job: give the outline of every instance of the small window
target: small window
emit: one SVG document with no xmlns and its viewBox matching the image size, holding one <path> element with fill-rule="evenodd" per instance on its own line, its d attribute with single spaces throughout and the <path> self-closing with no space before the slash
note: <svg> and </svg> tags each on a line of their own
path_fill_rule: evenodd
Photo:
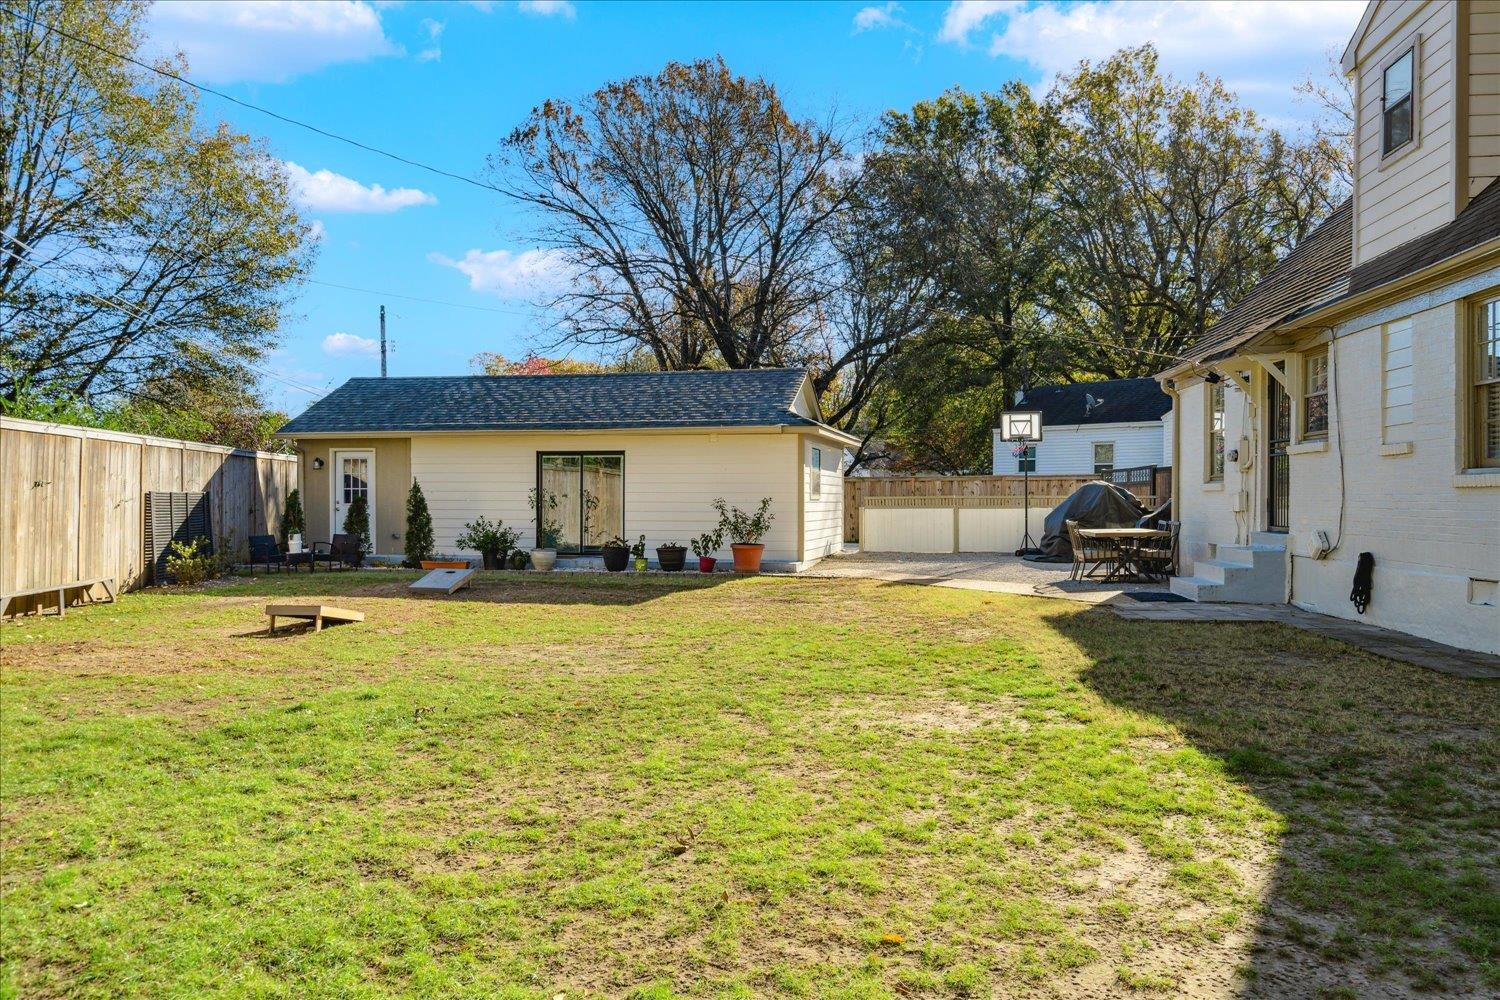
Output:
<svg viewBox="0 0 1500 1000">
<path fill-rule="evenodd" d="M 1382 417 L 1383 439 L 1384 443 L 1403 443 L 1413 440 L 1413 380 L 1412 323 L 1408 317 L 1385 325 L 1383 332 L 1383 362 Z"/>
<path fill-rule="evenodd" d="M 1388 154 L 1410 143 L 1413 137 L 1414 48 L 1410 48 L 1385 69 L 1383 80 L 1382 107 L 1383 111 L 1383 153 Z"/>
<path fill-rule="evenodd" d="M 1112 472 L 1114 467 L 1114 442 L 1093 442 L 1093 463 L 1095 475 L 1106 475 Z"/>
<path fill-rule="evenodd" d="M 1018 472 L 1027 473 L 1037 472 L 1036 467 L 1037 446 L 1033 444 L 1023 446 L 1017 446 L 1014 453 L 1018 461 Z"/>
<path fill-rule="evenodd" d="M 1302 420 L 1302 436 L 1306 439 L 1326 438 L 1328 430 L 1328 385 L 1329 373 L 1327 348 L 1323 347 L 1305 357 L 1303 369 Z"/>
<path fill-rule="evenodd" d="M 810 476 L 809 495 L 814 498 L 822 497 L 822 449 L 814 446 L 811 450 L 810 465 Z"/>
<path fill-rule="evenodd" d="M 1225 464 L 1225 386 L 1221 383 L 1208 386 L 1209 417 L 1207 423 L 1207 480 L 1213 482 L 1222 482 L 1224 478 Z"/>
<path fill-rule="evenodd" d="M 1475 312 L 1477 319 L 1473 336 L 1474 357 L 1471 369 L 1473 373 L 1471 392 L 1474 434 L 1473 460 L 1476 467 L 1500 467 L 1500 298 L 1483 301 Z"/>
</svg>

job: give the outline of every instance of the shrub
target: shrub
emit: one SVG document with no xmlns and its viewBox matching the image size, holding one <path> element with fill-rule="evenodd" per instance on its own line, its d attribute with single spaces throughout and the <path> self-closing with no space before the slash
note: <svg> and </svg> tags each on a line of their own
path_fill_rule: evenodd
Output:
<svg viewBox="0 0 1500 1000">
<path fill-rule="evenodd" d="M 519 536 L 516 530 L 504 527 L 501 520 L 491 521 L 483 515 L 475 520 L 466 524 L 463 533 L 455 540 L 461 548 L 493 556 L 503 564 L 507 555 L 515 546 Z"/>
<path fill-rule="evenodd" d="M 361 557 L 369 554 L 372 550 L 370 535 L 368 503 L 365 495 L 357 495 L 350 503 L 344 516 L 344 533 L 356 536 L 358 543 L 358 551 Z"/>
<path fill-rule="evenodd" d="M 289 493 L 285 501 L 281 525 L 280 540 L 282 551 L 287 551 L 290 537 L 295 534 L 299 535 L 305 533 L 305 519 L 299 489 L 294 488 Z"/>
<path fill-rule="evenodd" d="M 218 574 L 218 561 L 212 553 L 207 539 L 200 537 L 189 543 L 174 541 L 170 544 L 165 562 L 167 572 L 177 584 L 189 586 L 203 583 Z"/>
<path fill-rule="evenodd" d="M 750 515 L 736 507 L 729 507 L 722 497 L 717 499 L 712 503 L 720 518 L 718 528 L 720 534 L 727 534 L 732 542 L 738 544 L 758 544 L 767 533 L 775 517 L 768 512 L 773 499 L 768 497 L 762 500 L 756 514 Z"/>
<path fill-rule="evenodd" d="M 407 500 L 406 510 L 405 565 L 412 568 L 419 568 L 421 561 L 433 558 L 435 543 L 431 515 L 419 482 L 414 479 Z"/>
<path fill-rule="evenodd" d="M 722 547 L 722 540 L 723 534 L 721 529 L 717 528 L 710 532 L 706 532 L 691 540 L 691 545 L 694 555 L 699 558 L 710 557 Z"/>
</svg>

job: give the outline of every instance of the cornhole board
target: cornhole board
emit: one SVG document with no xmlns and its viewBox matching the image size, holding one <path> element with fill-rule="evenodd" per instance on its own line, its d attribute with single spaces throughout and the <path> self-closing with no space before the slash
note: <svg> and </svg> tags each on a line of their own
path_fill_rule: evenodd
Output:
<svg viewBox="0 0 1500 1000">
<path fill-rule="evenodd" d="M 274 604 L 266 606 L 265 612 L 269 619 L 269 634 L 274 634 L 276 626 L 276 619 L 280 617 L 310 620 L 314 623 L 314 631 L 321 631 L 325 621 L 331 623 L 351 623 L 364 621 L 365 613 L 319 604 Z"/>
<path fill-rule="evenodd" d="M 477 570 L 470 568 L 446 568 L 433 570 L 408 586 L 412 591 L 433 592 L 451 594 L 457 590 L 470 584 Z"/>
</svg>

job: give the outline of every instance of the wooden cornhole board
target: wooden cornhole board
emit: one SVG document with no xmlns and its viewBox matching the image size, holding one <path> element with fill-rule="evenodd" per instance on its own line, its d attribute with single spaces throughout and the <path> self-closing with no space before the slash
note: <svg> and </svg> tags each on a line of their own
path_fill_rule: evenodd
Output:
<svg viewBox="0 0 1500 1000">
<path fill-rule="evenodd" d="M 266 606 L 265 612 L 269 619 L 269 633 L 274 635 L 277 617 L 285 617 L 314 621 L 314 631 L 321 631 L 325 621 L 332 623 L 351 623 L 364 621 L 365 613 L 321 604 L 274 604 Z"/>
<path fill-rule="evenodd" d="M 409 586 L 410 590 L 451 594 L 457 590 L 470 584 L 476 571 L 471 568 L 446 568 L 432 570 Z"/>
</svg>

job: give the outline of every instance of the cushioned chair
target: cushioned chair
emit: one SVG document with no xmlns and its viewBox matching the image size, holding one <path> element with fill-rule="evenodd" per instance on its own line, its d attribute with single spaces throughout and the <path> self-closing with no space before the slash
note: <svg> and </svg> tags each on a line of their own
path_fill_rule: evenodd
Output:
<svg viewBox="0 0 1500 1000">
<path fill-rule="evenodd" d="M 258 565 L 264 564 L 268 571 L 274 567 L 279 571 L 287 566 L 286 556 L 281 549 L 275 536 L 269 535 L 261 535 L 249 537 L 249 561 L 252 571 Z"/>
<path fill-rule="evenodd" d="M 1115 548 L 1108 540 L 1087 538 L 1080 533 L 1077 521 L 1068 519 L 1065 524 L 1073 554 L 1073 560 L 1070 576 L 1070 580 L 1081 580 L 1094 574 L 1099 567 L 1111 564 L 1118 558 Z"/>
</svg>

